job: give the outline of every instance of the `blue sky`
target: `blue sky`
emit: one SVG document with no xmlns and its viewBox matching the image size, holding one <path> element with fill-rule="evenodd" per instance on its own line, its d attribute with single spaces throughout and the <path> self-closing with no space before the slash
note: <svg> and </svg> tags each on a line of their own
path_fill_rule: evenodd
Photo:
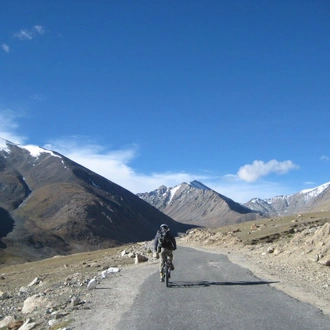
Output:
<svg viewBox="0 0 330 330">
<path fill-rule="evenodd" d="M 224 195 L 243 203 L 254 197 L 266 198 L 293 193 L 329 182 L 330 152 L 329 148 L 330 96 L 330 6 L 329 0 L 269 1 L 240 0 L 190 1 L 86 1 L 33 1 L 8 1 L 0 3 L 0 137 L 25 145 L 36 145 L 57 151 L 135 193 L 151 191 L 163 184 L 171 187 L 181 183 L 197 180 Z"/>
</svg>

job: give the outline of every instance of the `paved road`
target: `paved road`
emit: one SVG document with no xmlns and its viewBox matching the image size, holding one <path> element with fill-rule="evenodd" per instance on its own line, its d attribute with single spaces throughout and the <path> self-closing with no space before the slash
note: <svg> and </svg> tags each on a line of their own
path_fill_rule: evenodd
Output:
<svg viewBox="0 0 330 330">
<path fill-rule="evenodd" d="M 166 329 L 185 330 L 189 329 L 207 330 L 214 329 L 237 330 L 303 330 L 330 330 L 330 319 L 322 314 L 319 310 L 312 306 L 292 298 L 270 286 L 270 282 L 265 281 L 255 277 L 250 271 L 230 262 L 225 255 L 203 252 L 189 248 L 180 247 L 175 252 L 174 263 L 176 268 L 172 275 L 170 288 L 166 288 L 165 284 L 159 282 L 157 266 L 155 264 L 155 272 L 144 282 L 136 299 L 129 312 L 124 315 L 116 328 L 120 330 L 126 329 L 151 330 Z"/>
</svg>

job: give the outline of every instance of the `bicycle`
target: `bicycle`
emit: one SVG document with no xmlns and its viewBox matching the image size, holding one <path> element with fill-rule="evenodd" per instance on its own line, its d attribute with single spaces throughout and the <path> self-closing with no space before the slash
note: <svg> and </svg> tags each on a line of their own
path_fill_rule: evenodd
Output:
<svg viewBox="0 0 330 330">
<path fill-rule="evenodd" d="M 166 260 L 163 267 L 163 275 L 164 273 L 166 287 L 170 286 L 169 285 L 169 279 L 171 276 L 172 264 L 170 258 L 167 256 Z"/>
</svg>

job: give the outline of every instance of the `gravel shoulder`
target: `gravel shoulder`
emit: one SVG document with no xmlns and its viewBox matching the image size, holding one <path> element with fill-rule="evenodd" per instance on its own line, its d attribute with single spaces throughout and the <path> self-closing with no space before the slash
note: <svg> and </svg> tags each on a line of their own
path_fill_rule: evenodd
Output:
<svg viewBox="0 0 330 330">
<path fill-rule="evenodd" d="M 102 329 L 116 329 L 116 325 L 124 313 L 128 312 L 134 301 L 144 280 L 158 269 L 158 261 L 151 261 L 151 262 L 129 266 L 121 270 L 118 274 L 102 280 L 95 290 L 90 291 L 86 296 L 88 302 L 85 309 L 81 309 L 74 313 L 74 321 L 70 324 L 70 328 L 79 330 Z"/>
</svg>

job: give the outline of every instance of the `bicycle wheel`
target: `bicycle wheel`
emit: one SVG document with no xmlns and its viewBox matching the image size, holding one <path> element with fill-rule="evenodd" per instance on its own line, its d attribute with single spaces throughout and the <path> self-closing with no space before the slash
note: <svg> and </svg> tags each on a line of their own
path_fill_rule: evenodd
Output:
<svg viewBox="0 0 330 330">
<path fill-rule="evenodd" d="M 169 266 L 167 262 L 166 262 L 164 266 L 165 278 L 166 287 L 168 287 L 169 283 Z"/>
</svg>

